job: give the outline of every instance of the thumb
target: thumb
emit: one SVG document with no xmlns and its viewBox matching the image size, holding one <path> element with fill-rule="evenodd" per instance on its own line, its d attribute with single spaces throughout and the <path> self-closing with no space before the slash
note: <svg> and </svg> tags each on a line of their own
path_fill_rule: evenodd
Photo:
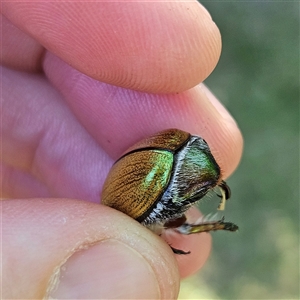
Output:
<svg viewBox="0 0 300 300">
<path fill-rule="evenodd" d="M 104 206 L 70 199 L 29 199 L 24 200 L 10 200 L 2 201 L 2 213 L 3 267 L 2 292 L 3 298 L 34 298 L 85 299 L 89 298 L 100 299 L 146 299 L 176 298 L 179 290 L 179 276 L 176 261 L 167 244 L 148 230 L 130 218 L 114 210 Z"/>
</svg>

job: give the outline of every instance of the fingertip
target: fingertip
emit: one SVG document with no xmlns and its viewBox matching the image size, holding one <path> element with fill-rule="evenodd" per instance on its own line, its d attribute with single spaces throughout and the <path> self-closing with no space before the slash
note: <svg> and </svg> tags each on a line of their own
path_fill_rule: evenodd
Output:
<svg viewBox="0 0 300 300">
<path fill-rule="evenodd" d="M 212 72 L 218 61 L 221 50 L 221 40 L 219 30 L 207 12 L 197 1 L 153 2 L 92 2 L 53 3 L 49 1 L 29 4 L 15 3 L 6 3 L 2 10 L 6 17 L 23 31 L 26 32 L 47 49 L 81 72 L 97 80 L 118 86 L 151 93 L 172 93 L 184 91 L 203 81 Z"/>
<path fill-rule="evenodd" d="M 177 128 L 202 137 L 206 140 L 222 171 L 222 177 L 226 178 L 235 170 L 241 158 L 243 147 L 243 139 L 240 129 L 228 111 L 202 83 L 194 88 L 182 93 L 164 95 L 150 94 L 119 88 L 101 83 L 86 76 L 73 69 L 55 56 L 48 54 L 45 58 L 45 66 L 46 74 L 53 84 L 63 95 L 77 117 L 101 146 L 113 159 L 117 159 L 126 149 L 139 140 L 147 136 L 168 128 Z"/>
<path fill-rule="evenodd" d="M 172 299 L 177 297 L 179 289 L 179 276 L 176 261 L 169 248 L 160 238 L 134 220 L 115 210 L 101 205 L 70 199 L 23 199 L 3 201 L 3 242 L 3 250 L 5 259 L 3 271 L 7 275 L 3 283 L 5 298 L 42 298 L 47 295 L 71 298 L 81 297 L 86 298 L 153 298 Z M 20 237 L 26 238 L 27 248 L 24 243 Z M 14 272 L 10 269 L 14 264 Z M 14 235 L 9 234 L 13 229 Z"/>
</svg>

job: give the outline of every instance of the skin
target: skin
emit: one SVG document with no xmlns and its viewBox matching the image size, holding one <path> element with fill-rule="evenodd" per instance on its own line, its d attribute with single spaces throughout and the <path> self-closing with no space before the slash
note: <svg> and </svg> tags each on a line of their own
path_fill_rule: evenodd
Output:
<svg viewBox="0 0 300 300">
<path fill-rule="evenodd" d="M 166 238 L 173 247 L 192 251 L 188 256 L 175 256 L 165 241 L 130 218 L 112 209 L 99 204 L 99 197 L 105 177 L 114 161 L 133 143 L 148 135 L 167 128 L 178 128 L 203 137 L 208 143 L 221 169 L 224 179 L 232 173 L 240 160 L 242 149 L 242 136 L 235 122 L 223 106 L 201 82 L 212 72 L 220 56 L 221 40 L 219 31 L 206 10 L 196 2 L 166 2 L 58 3 L 44 2 L 2 3 L 2 113 L 1 131 L 2 135 L 1 196 L 6 199 L 1 202 L 2 232 L 2 298 L 9 298 L 125 298 L 173 299 L 177 297 L 181 278 L 189 276 L 200 269 L 208 257 L 212 240 L 208 233 L 184 237 L 170 234 Z M 194 209 L 189 214 L 190 220 L 197 219 L 200 213 Z"/>
</svg>

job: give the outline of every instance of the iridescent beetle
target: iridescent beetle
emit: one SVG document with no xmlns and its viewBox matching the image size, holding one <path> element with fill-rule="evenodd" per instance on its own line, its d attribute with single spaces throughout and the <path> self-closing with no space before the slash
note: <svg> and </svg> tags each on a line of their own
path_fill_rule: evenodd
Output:
<svg viewBox="0 0 300 300">
<path fill-rule="evenodd" d="M 127 150 L 115 163 L 111 169 L 104 184 L 102 194 L 102 203 L 123 212 L 158 234 L 164 229 L 171 228 L 184 235 L 215 230 L 223 230 L 236 231 L 238 226 L 230 222 L 224 222 L 224 217 L 220 220 L 195 224 L 188 224 L 185 216 L 185 212 L 207 194 L 212 189 L 219 186 L 221 193 L 221 201 L 218 209 L 224 210 L 225 202 L 230 196 L 230 190 L 227 184 L 222 180 L 220 169 L 204 139 L 177 129 L 168 129 L 140 141 Z M 185 254 L 190 253 L 171 247 L 175 254 Z"/>
</svg>

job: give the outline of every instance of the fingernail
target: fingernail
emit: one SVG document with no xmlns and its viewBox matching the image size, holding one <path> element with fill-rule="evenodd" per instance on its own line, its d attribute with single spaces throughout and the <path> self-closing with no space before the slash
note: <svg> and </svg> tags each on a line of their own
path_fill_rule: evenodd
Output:
<svg viewBox="0 0 300 300">
<path fill-rule="evenodd" d="M 160 293 L 159 286 L 153 270 L 146 260 L 135 250 L 121 242 L 116 240 L 107 240 L 93 246 L 85 250 L 78 251 L 68 259 L 66 263 L 60 268 L 60 275 L 57 288 L 50 293 L 49 298 L 52 299 L 160 299 Z"/>
</svg>

